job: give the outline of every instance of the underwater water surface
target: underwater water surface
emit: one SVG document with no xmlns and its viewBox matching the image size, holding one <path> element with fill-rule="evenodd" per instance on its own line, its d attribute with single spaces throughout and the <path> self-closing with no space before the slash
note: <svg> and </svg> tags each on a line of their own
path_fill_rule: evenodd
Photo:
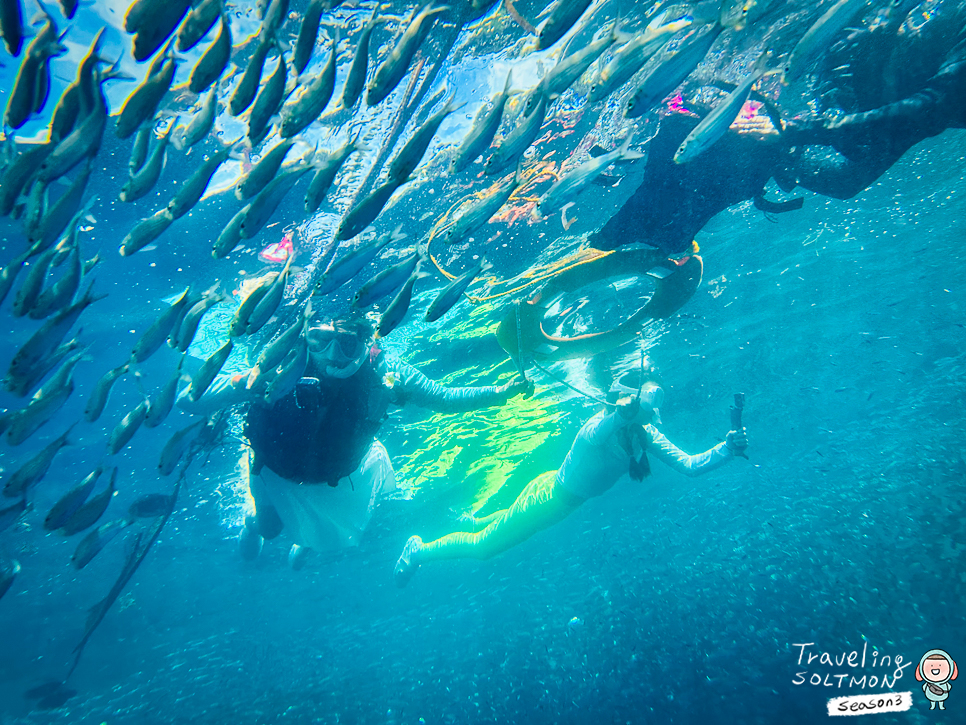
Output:
<svg viewBox="0 0 966 725">
<path fill-rule="evenodd" d="M 0 723 L 549 723 L 801 724 L 825 721 L 827 698 L 888 691 L 913 693 L 910 711 L 867 716 L 882 723 L 958 722 L 966 708 L 966 682 L 953 681 L 946 712 L 930 712 L 914 673 L 922 653 L 939 647 L 966 662 L 966 453 L 966 130 L 950 129 L 913 147 L 869 188 L 845 201 L 801 190 L 802 209 L 773 216 L 744 201 L 717 214 L 695 237 L 704 265 L 702 284 L 677 314 L 649 325 L 639 340 L 599 354 L 529 369 L 537 393 L 496 408 L 451 415 L 409 407 L 393 411 L 378 434 L 407 493 L 379 499 L 360 544 L 339 554 L 313 554 L 301 571 L 290 568 L 287 534 L 266 542 L 255 562 L 239 558 L 237 538 L 247 511 L 242 423 L 236 417 L 224 441 L 188 466 L 174 511 L 140 567 L 96 629 L 68 681 L 72 697 L 44 708 L 24 692 L 68 674 L 91 607 L 106 596 L 145 524 L 138 523 L 78 572 L 69 563 L 77 541 L 43 529 L 44 514 L 100 460 L 110 427 L 169 376 L 178 355 L 166 347 L 118 384 L 101 424 L 81 424 L 45 479 L 31 491 L 28 512 L 0 536 L 0 556 L 23 567 L 0 603 Z M 341 193 L 317 216 L 303 220 L 300 198 L 287 200 L 262 236 L 225 260 L 211 259 L 210 243 L 240 206 L 229 194 L 211 194 L 155 245 L 126 260 L 114 248 L 135 222 L 169 197 L 200 158 L 171 153 L 158 189 L 134 210 L 113 200 L 125 176 L 128 146 L 108 134 L 88 193 L 99 195 L 83 250 L 102 255 L 95 288 L 107 293 L 77 323 L 89 358 L 77 365 L 75 395 L 28 445 L 0 449 L 4 475 L 80 418 L 90 389 L 107 369 L 124 363 L 139 335 L 187 284 L 236 293 L 240 280 L 279 267 L 256 254 L 295 226 L 299 270 L 286 300 L 303 292 L 350 200 Z M 438 561 L 398 589 L 392 568 L 410 534 L 432 539 L 459 528 L 461 515 L 502 510 L 536 475 L 559 468 L 581 426 L 601 405 L 581 393 L 603 394 L 613 372 L 636 369 L 642 345 L 660 369 L 665 395 L 661 430 L 686 452 L 702 452 L 726 438 L 735 393 L 744 393 L 749 456 L 693 480 L 656 464 L 644 482 L 625 479 L 548 530 L 488 561 Z M 445 385 L 487 385 L 510 381 L 517 368 L 493 335 L 513 296 L 458 306 L 438 323 L 422 322 L 440 284 L 416 292 L 408 320 L 382 342 L 385 348 Z M 558 213 L 548 221 L 513 219 L 486 251 L 502 281 L 575 252 L 623 203 L 603 195 L 568 211 L 577 226 L 564 230 Z M 140 430 L 132 444 L 110 459 L 120 472 L 111 512 L 122 512 L 144 494 L 170 492 L 174 480 L 158 476 L 157 459 L 171 432 L 192 420 L 178 410 L 163 428 Z M 466 189 L 441 173 L 420 178 L 419 194 L 401 198 L 378 220 L 380 232 L 402 224 L 413 247 Z M 596 286 L 558 326 L 562 335 L 580 334 L 637 308 L 649 282 Z M 466 79 L 488 74 L 471 93 L 477 102 L 499 89 L 511 48 L 476 48 L 464 38 L 444 76 L 467 98 Z M 191 372 L 219 347 L 238 303 L 237 295 L 212 310 L 189 352 Z M 610 137 L 606 122 L 583 129 L 578 94 L 570 90 L 547 144 L 559 156 L 574 149 L 569 127 Z M 36 328 L 9 313 L 10 301 L 0 313 L 5 363 Z M 477 238 L 460 248 L 431 247 L 444 268 L 479 253 Z M 97 25 L 81 14 L 69 56 L 76 65 Z M 376 150 L 393 119 L 369 108 L 367 143 Z M 4 263 L 22 250 L 20 223 L 3 220 Z M 455 146 L 471 120 L 463 110 L 432 151 Z M 254 31 L 253 9 L 238 9 L 236 35 Z M 345 288 L 324 302 L 332 312 L 346 306 L 354 289 Z M 246 370 L 251 357 L 236 349 L 225 370 Z M 326 130 L 305 137 L 329 146 L 346 135 Z M 519 73 L 531 86 L 545 69 L 529 62 Z M 833 664 L 854 650 L 866 658 L 860 668 Z M 613 189 L 627 198 L 640 167 Z M 372 154 L 348 168 L 352 180 L 361 178 Z M 842 673 L 868 677 L 861 686 L 835 680 Z M 380 265 L 396 262 L 410 246 L 391 249 Z M 130 40 L 112 27 L 112 50 Z M 226 139 L 236 135 L 227 118 L 217 128 Z M 125 7 L 107 2 L 117 25 Z M 807 659 L 807 653 L 829 653 L 832 662 Z M 5 57 L 5 87 L 16 63 Z M 24 403 L 5 393 L 3 408 Z M 528 18 L 540 11 L 519 3 Z"/>
</svg>

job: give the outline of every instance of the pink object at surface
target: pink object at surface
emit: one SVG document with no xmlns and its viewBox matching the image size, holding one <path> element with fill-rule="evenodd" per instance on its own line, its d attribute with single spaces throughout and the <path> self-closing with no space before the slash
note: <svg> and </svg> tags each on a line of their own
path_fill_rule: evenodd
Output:
<svg viewBox="0 0 966 725">
<path fill-rule="evenodd" d="M 292 236 L 292 232 L 286 232 L 282 239 L 278 242 L 270 244 L 263 249 L 259 254 L 259 259 L 268 262 L 284 263 L 293 252 Z"/>
</svg>

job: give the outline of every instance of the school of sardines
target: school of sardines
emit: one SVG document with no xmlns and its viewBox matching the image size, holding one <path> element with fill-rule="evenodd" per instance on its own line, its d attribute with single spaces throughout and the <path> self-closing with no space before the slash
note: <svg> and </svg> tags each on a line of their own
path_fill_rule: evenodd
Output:
<svg viewBox="0 0 966 725">
<path fill-rule="evenodd" d="M 5 140 L 0 161 L 0 215 L 20 220 L 24 238 L 4 241 L 13 258 L 0 272 L 0 305 L 14 291 L 11 314 L 39 322 L 39 327 L 13 355 L 2 386 L 26 404 L 0 414 L 0 433 L 9 447 L 20 446 L 57 415 L 74 390 L 73 370 L 87 355 L 80 336 L 69 337 L 85 310 L 104 296 L 94 291 L 98 256 L 85 258 L 81 245 L 93 199 L 86 186 L 107 133 L 130 141 L 129 176 L 119 195 L 124 203 L 145 197 L 157 184 L 171 149 L 207 148 L 170 200 L 124 233 L 118 251 L 128 258 L 155 241 L 205 197 L 212 179 L 227 160 L 250 152 L 259 158 L 233 186 L 240 207 L 212 242 L 212 256 L 224 259 L 262 231 L 288 195 L 302 182 L 305 218 L 311 218 L 328 198 L 346 198 L 350 191 L 339 189 L 340 172 L 352 154 L 368 153 L 357 132 L 326 152 L 299 138 L 313 124 L 346 124 L 363 104 L 370 109 L 386 102 L 408 76 L 420 74 L 419 53 L 436 24 L 444 21 L 466 30 L 492 12 L 507 12 L 536 38 L 523 53 L 551 50 L 572 31 L 592 28 L 594 37 L 580 48 L 567 48 L 531 90 L 513 89 L 513 77 L 480 109 L 457 149 L 448 150 L 450 174 L 504 175 L 487 188 L 468 195 L 440 229 L 443 241 L 455 245 L 481 228 L 528 184 L 524 158 L 553 114 L 554 101 L 586 74 L 593 73 L 586 102 L 592 105 L 627 87 L 624 117 L 634 119 L 653 111 L 693 73 L 724 29 L 738 30 L 775 0 L 730 0 L 651 7 L 632 33 L 618 19 L 596 28 L 594 19 L 607 0 L 558 0 L 545 8 L 540 26 L 532 27 L 511 7 L 496 9 L 497 0 L 430 0 L 401 17 L 384 15 L 390 6 L 376 4 L 350 41 L 354 50 L 340 95 L 336 96 L 340 24 L 323 22 L 340 0 L 310 0 L 300 18 L 290 12 L 288 0 L 258 0 L 259 31 L 242 46 L 233 45 L 231 12 L 223 0 L 135 0 L 123 17 L 135 61 L 149 64 L 144 78 L 117 109 L 109 107 L 105 84 L 132 81 L 103 50 L 105 27 L 97 33 L 76 69 L 76 77 L 57 100 L 49 99 L 52 61 L 67 52 L 64 42 L 79 2 L 60 0 L 55 11 L 38 0 L 0 0 L 0 29 L 8 53 L 20 63 L 4 111 Z M 162 426 L 180 396 L 200 399 L 225 364 L 238 338 L 260 334 L 261 354 L 247 384 L 273 402 L 290 391 L 306 366 L 305 336 L 313 301 L 340 288 L 407 235 L 386 229 L 361 242 L 352 241 L 374 224 L 395 193 L 412 181 L 444 120 L 458 109 L 452 92 L 387 160 L 384 174 L 347 209 L 314 270 L 300 310 L 268 331 L 267 322 L 278 317 L 293 270 L 291 253 L 282 270 L 264 276 L 239 304 L 224 344 L 189 377 L 181 367 L 206 313 L 225 298 L 216 289 L 184 289 L 140 336 L 126 362 L 106 370 L 87 395 L 82 418 L 92 424 L 103 415 L 113 386 L 166 344 L 183 353 L 169 377 L 105 432 L 107 457 L 124 450 L 140 427 Z M 145 495 L 122 517 L 100 525 L 118 485 L 118 469 L 103 462 L 68 491 L 45 516 L 43 527 L 69 536 L 87 531 L 71 561 L 80 569 L 138 518 L 164 521 L 174 507 L 177 491 Z M 726 132 L 759 79 L 777 71 L 790 80 L 800 76 L 865 4 L 864 0 L 838 0 L 810 28 L 780 64 L 765 52 L 747 75 L 695 128 L 675 154 L 676 163 L 690 163 Z M 420 245 L 358 289 L 351 304 L 360 310 L 392 296 L 379 323 L 379 336 L 389 335 L 406 317 L 416 280 L 428 274 L 427 246 Z M 0 531 L 15 524 L 28 508 L 29 495 L 70 440 L 75 423 L 26 461 L 4 466 Z M 538 199 L 542 216 L 565 206 L 615 162 L 637 158 L 629 133 L 620 147 L 570 167 Z M 172 433 L 158 464 L 160 476 L 170 476 L 216 433 L 218 420 L 199 419 Z M 181 56 L 201 43 L 207 43 L 186 84 L 197 106 L 189 119 L 166 109 Z M 461 276 L 454 276 L 429 306 L 426 319 L 433 322 L 448 312 L 487 266 L 482 253 Z M 111 595 L 97 607 L 101 617 L 142 558 L 159 527 L 134 548 Z M 211 130 L 222 112 L 246 123 L 244 136 L 224 144 Z M 16 130 L 40 114 L 50 118 L 45 142 L 16 142 Z M 20 564 L 0 562 L 0 598 L 10 589 Z M 395 36 L 373 57 L 371 37 L 378 27 L 396 28 Z M 318 70 L 305 74 L 318 52 Z M 26 13 L 31 2 L 39 12 L 33 19 Z"/>
</svg>

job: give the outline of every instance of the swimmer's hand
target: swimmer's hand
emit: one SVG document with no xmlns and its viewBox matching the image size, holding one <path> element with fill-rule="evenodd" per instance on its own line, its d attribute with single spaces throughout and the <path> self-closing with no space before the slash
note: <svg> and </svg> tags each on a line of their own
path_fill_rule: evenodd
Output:
<svg viewBox="0 0 966 725">
<path fill-rule="evenodd" d="M 739 430 L 733 430 L 728 432 L 726 439 L 726 446 L 736 455 L 741 454 L 748 446 L 748 442 L 746 433 L 746 429 L 743 427 Z"/>
<path fill-rule="evenodd" d="M 517 396 L 518 395 L 526 393 L 530 385 L 529 381 L 519 375 L 511 381 L 503 385 L 498 387 L 498 391 L 507 395 L 507 400 Z"/>
</svg>

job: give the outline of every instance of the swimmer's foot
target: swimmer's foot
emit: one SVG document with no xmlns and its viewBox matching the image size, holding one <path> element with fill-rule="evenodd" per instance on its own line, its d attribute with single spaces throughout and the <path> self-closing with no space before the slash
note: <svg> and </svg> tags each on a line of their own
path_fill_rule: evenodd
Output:
<svg viewBox="0 0 966 725">
<path fill-rule="evenodd" d="M 251 561 L 257 558 L 262 548 L 263 541 L 263 537 L 258 533 L 254 517 L 247 515 L 244 526 L 238 538 L 239 553 L 244 560 Z"/>
<path fill-rule="evenodd" d="M 416 560 L 423 546 L 423 542 L 419 536 L 412 536 L 407 542 L 402 553 L 397 561 L 394 571 L 394 579 L 398 587 L 402 588 L 406 586 L 418 568 L 419 564 Z"/>
</svg>

